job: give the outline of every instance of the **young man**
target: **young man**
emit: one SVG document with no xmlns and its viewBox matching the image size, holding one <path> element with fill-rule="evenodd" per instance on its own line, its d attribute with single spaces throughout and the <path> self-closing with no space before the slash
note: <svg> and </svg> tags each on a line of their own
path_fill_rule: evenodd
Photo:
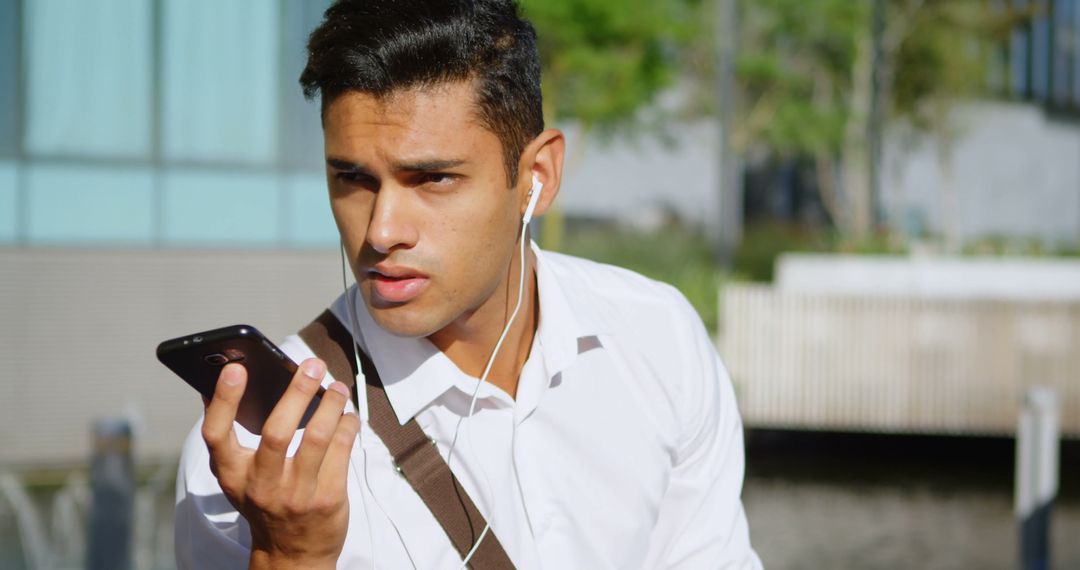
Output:
<svg viewBox="0 0 1080 570">
<path fill-rule="evenodd" d="M 536 34 L 510 0 L 404 2 L 402 0 L 337 2 L 310 39 L 308 64 L 300 80 L 308 97 L 321 94 L 330 203 L 356 283 L 330 309 L 374 363 L 397 422 L 418 422 L 491 528 L 481 541 L 496 541 L 518 568 L 758 568 L 739 496 L 743 477 L 742 432 L 732 386 L 696 313 L 675 289 L 624 270 L 539 250 L 524 238 L 530 200 L 540 216 L 560 190 L 565 140 L 558 130 L 543 128 Z M 181 568 L 458 568 L 463 559 L 427 503 L 396 469 L 388 447 L 367 421 L 368 402 L 360 388 L 354 408 L 344 384 L 333 381 L 305 341 L 293 335 L 281 346 L 302 368 L 257 438 L 232 422 L 248 378 L 240 365 L 226 366 L 203 419 L 185 444 L 178 482 L 176 549 Z M 297 426 L 320 382 L 329 389 L 303 431 Z"/>
</svg>

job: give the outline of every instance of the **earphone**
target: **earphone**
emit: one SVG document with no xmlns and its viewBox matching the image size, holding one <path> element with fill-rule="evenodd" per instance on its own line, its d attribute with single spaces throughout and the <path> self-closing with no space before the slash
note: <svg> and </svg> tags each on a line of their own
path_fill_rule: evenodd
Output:
<svg viewBox="0 0 1080 570">
<path fill-rule="evenodd" d="M 506 323 L 472 395 L 467 415 L 459 419 L 447 456 L 447 466 L 451 463 L 459 432 L 464 422 L 472 417 L 479 389 L 486 381 L 501 347 L 522 305 L 525 279 L 525 242 L 528 226 L 543 190 L 543 184 L 534 173 L 529 193 L 529 201 L 521 220 L 519 274 L 518 298 L 515 307 Z M 347 299 L 357 372 L 356 386 L 364 386 L 358 353 L 359 345 L 357 341 L 358 329 L 355 301 L 349 293 L 345 277 L 345 249 L 343 241 L 341 247 L 342 277 L 344 293 Z M 366 452 L 361 446 L 364 458 L 364 464 L 362 470 L 350 459 L 354 471 L 360 471 L 360 476 L 380 511 L 391 523 L 412 565 L 416 567 L 415 563 L 396 524 L 387 514 L 372 490 L 366 476 L 367 461 Z M 466 567 L 490 529 L 490 516 L 488 522 L 472 547 L 462 561 L 461 570 Z M 368 515 L 366 501 L 364 501 L 364 515 L 368 524 L 369 538 L 373 568 L 375 565 L 375 553 L 372 529 Z M 515 456 L 511 446 L 511 460 Z M 490 501 L 494 506 L 494 498 Z M 492 488 L 489 481 L 488 488 Z M 486 472 L 483 477 L 487 479 Z"/>
<path fill-rule="evenodd" d="M 363 482 L 364 486 L 361 490 L 361 500 L 364 512 L 364 516 L 368 531 L 369 545 L 373 570 L 378 568 L 372 527 L 366 498 L 363 493 L 364 487 L 384 517 L 389 521 L 399 540 L 413 569 L 417 568 L 416 564 L 399 528 L 383 507 L 374 492 L 367 477 L 367 453 L 361 442 L 361 429 L 357 434 L 356 444 L 360 446 L 363 462 L 362 466 L 357 466 L 354 455 L 350 453 L 350 466 L 358 478 Z M 345 248 L 343 240 L 340 245 L 342 279 L 343 291 L 346 298 L 350 323 L 350 335 L 354 344 L 353 349 L 356 369 L 357 373 L 354 379 L 354 385 L 360 389 L 366 384 L 359 355 L 360 345 L 357 339 L 358 329 L 355 300 L 349 293 L 346 277 Z M 359 401 L 354 401 L 358 416 L 363 417 Z"/>
<path fill-rule="evenodd" d="M 520 244 L 519 277 L 518 296 L 515 307 L 505 325 L 503 330 L 471 397 L 468 414 L 458 421 L 447 458 L 447 464 L 450 465 L 459 432 L 463 423 L 472 417 L 475 410 L 475 404 L 480 386 L 485 383 L 500 349 L 520 309 L 523 299 L 525 272 L 525 257 L 526 235 L 529 223 L 539 199 L 542 194 L 543 184 L 534 173 L 532 177 L 532 185 L 529 192 L 529 201 L 522 219 L 522 226 L 519 238 Z M 459 570 L 465 569 L 491 527 L 490 519 L 495 515 L 492 508 L 492 516 L 488 518 L 486 525 L 469 552 L 464 558 Z M 515 454 L 511 448 L 511 460 Z"/>
<path fill-rule="evenodd" d="M 542 193 L 543 185 L 539 180 L 535 174 L 532 177 L 532 185 L 529 192 L 530 199 L 524 215 L 521 222 L 526 225 L 530 222 L 535 208 Z"/>
</svg>

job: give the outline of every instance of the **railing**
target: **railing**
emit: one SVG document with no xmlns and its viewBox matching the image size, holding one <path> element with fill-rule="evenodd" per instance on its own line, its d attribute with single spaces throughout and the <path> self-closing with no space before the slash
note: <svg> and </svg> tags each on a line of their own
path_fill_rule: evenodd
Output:
<svg viewBox="0 0 1080 570">
<path fill-rule="evenodd" d="M 1013 434 L 1021 397 L 1028 386 L 1037 384 L 1055 387 L 1061 399 L 1062 435 L 1080 438 L 1080 302 L 963 301 L 884 297 L 866 297 L 780 292 L 768 286 L 731 284 L 721 292 L 720 353 L 734 380 L 744 421 L 750 427 L 955 434 Z"/>
<path fill-rule="evenodd" d="M 86 568 L 86 549 L 89 530 L 87 523 L 91 502 L 90 483 L 82 470 L 70 471 L 61 488 L 47 493 L 31 492 L 34 487 L 13 471 L 0 472 L 0 520 L 0 527 L 14 532 L 0 537 L 0 547 L 20 549 L 23 565 L 29 570 L 70 570 Z M 134 531 L 131 541 L 133 568 L 150 570 L 174 568 L 173 547 L 173 516 L 172 505 L 175 464 L 169 463 L 158 466 L 147 480 L 136 488 L 132 527 Z"/>
</svg>

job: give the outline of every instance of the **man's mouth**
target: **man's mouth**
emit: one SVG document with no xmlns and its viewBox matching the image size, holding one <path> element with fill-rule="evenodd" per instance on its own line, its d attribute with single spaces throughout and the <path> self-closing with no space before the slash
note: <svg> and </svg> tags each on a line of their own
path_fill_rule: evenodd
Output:
<svg viewBox="0 0 1080 570">
<path fill-rule="evenodd" d="M 390 303 L 405 303 L 417 297 L 427 285 L 429 278 L 418 271 L 407 267 L 387 266 L 376 266 L 368 271 L 368 275 L 373 284 L 373 291 L 379 300 Z"/>
</svg>

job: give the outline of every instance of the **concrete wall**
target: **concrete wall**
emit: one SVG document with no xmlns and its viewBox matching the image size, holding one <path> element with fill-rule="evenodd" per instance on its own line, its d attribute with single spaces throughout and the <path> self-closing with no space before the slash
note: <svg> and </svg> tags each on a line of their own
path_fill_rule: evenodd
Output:
<svg viewBox="0 0 1080 570">
<path fill-rule="evenodd" d="M 887 132 L 883 153 L 882 198 L 884 212 L 891 225 L 914 233 L 943 234 L 947 224 L 955 228 L 958 240 L 967 241 L 993 236 L 1032 238 L 1059 244 L 1075 244 L 1080 238 L 1080 124 L 1048 116 L 1038 107 L 1020 103 L 978 102 L 959 107 L 950 124 L 955 127 L 956 141 L 952 146 L 951 177 L 946 176 L 941 144 L 934 137 L 916 133 L 902 125 L 893 125 Z M 719 180 L 719 129 L 713 120 L 671 125 L 669 141 L 648 134 L 632 140 L 621 136 L 605 143 L 594 136 L 584 137 L 577 127 L 564 125 L 568 152 L 565 179 L 560 201 L 567 214 L 630 221 L 647 219 L 657 207 L 670 207 L 686 220 L 702 224 L 714 218 Z"/>
<path fill-rule="evenodd" d="M 906 257 L 884 256 L 794 254 L 788 252 L 777 260 L 775 285 L 780 291 L 812 294 L 933 299 L 1039 301 L 1080 301 L 1080 259 L 988 258 L 961 258 L 918 256 Z"/>
<path fill-rule="evenodd" d="M 334 300 L 341 290 L 339 258 L 335 250 L 278 252 L 264 251 L 92 250 L 0 249 L 0 407 L 0 465 L 76 464 L 89 459 L 92 421 L 102 417 L 131 417 L 136 427 L 134 450 L 138 460 L 168 459 L 177 456 L 183 439 L 201 412 L 199 395 L 156 361 L 155 349 L 160 340 L 236 323 L 251 324 L 276 341 L 303 326 Z"/>
<path fill-rule="evenodd" d="M 632 140 L 622 136 L 606 142 L 595 136 L 587 137 L 574 125 L 562 125 L 567 136 L 567 155 L 564 181 L 558 200 L 567 214 L 648 224 L 660 209 L 671 208 L 683 219 L 698 224 L 707 223 L 715 214 L 719 180 L 719 129 L 714 121 L 704 121 L 692 124 L 673 124 L 670 141 L 654 136 L 643 136 Z"/>
<path fill-rule="evenodd" d="M 951 147 L 945 147 L 934 137 L 913 134 L 899 125 L 891 129 L 885 142 L 882 178 L 883 205 L 892 224 L 917 234 L 922 229 L 941 235 L 948 224 L 954 226 L 958 238 L 965 241 L 991 236 L 1031 237 L 1050 242 L 1073 244 L 1080 240 L 1080 126 L 1067 120 L 1050 118 L 1038 107 L 1026 104 L 982 102 L 968 104 L 956 110 L 950 123 L 956 130 L 956 141 Z M 941 154 L 946 148 L 951 148 L 951 180 Z"/>
</svg>

